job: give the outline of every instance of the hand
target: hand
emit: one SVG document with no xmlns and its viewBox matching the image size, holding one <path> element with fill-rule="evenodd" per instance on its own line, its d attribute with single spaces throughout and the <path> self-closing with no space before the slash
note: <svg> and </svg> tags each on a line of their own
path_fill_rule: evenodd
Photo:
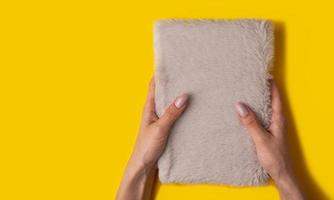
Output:
<svg viewBox="0 0 334 200">
<path fill-rule="evenodd" d="M 149 92 L 146 103 L 143 113 L 141 126 L 133 153 L 131 158 L 136 160 L 141 166 L 149 169 L 155 166 L 157 161 L 163 152 L 166 145 L 170 130 L 175 121 L 181 116 L 186 107 L 188 96 L 184 94 L 180 96 L 171 104 L 169 106 L 161 117 L 162 118 L 158 118 L 155 111 L 155 102 L 154 98 L 155 84 L 153 78 L 150 83 L 150 87 Z"/>
<path fill-rule="evenodd" d="M 236 109 L 243 124 L 247 129 L 255 144 L 257 154 L 259 161 L 265 170 L 266 170 L 277 185 L 282 199 L 304 199 L 295 179 L 290 163 L 287 140 L 285 120 L 282 111 L 282 105 L 278 89 L 275 83 L 272 81 L 272 115 L 270 127 L 266 130 L 258 120 L 255 114 L 246 104 L 239 102 L 236 105 Z"/>
<path fill-rule="evenodd" d="M 155 106 L 155 83 L 153 78 L 150 83 L 148 97 L 143 112 L 141 126 L 133 152 L 130 159 L 117 195 L 117 199 L 144 199 L 148 199 L 151 192 L 152 187 L 149 186 L 152 182 L 153 177 L 155 174 L 156 165 L 157 161 L 163 152 L 165 148 L 171 128 L 176 120 L 179 118 L 186 108 L 187 104 L 188 96 L 184 94 L 178 97 L 175 101 L 171 103 L 160 118 L 156 115 Z"/>
</svg>

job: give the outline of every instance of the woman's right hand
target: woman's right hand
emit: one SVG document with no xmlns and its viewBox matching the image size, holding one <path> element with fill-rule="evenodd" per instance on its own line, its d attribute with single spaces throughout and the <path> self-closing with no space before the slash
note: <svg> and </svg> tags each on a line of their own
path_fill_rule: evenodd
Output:
<svg viewBox="0 0 334 200">
<path fill-rule="evenodd" d="M 265 129 L 258 120 L 255 114 L 245 103 L 239 102 L 236 103 L 236 109 L 241 121 L 254 141 L 258 158 L 263 168 L 267 171 L 278 187 L 280 193 L 281 199 L 297 200 L 304 199 L 301 191 L 294 176 L 290 162 L 288 148 L 285 121 L 282 110 L 282 105 L 278 89 L 275 83 L 272 81 L 272 113 L 271 124 L 269 128 Z"/>
</svg>

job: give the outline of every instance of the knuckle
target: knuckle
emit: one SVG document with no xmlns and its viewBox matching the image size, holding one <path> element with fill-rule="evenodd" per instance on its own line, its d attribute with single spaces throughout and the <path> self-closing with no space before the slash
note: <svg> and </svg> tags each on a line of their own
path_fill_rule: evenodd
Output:
<svg viewBox="0 0 334 200">
<path fill-rule="evenodd" d="M 248 116 L 250 117 L 245 118 L 243 121 L 246 126 L 251 127 L 258 125 L 257 124 L 257 120 L 252 116 Z"/>
<path fill-rule="evenodd" d="M 177 112 L 174 108 L 173 110 L 173 107 L 169 107 L 166 111 L 166 115 L 171 116 L 173 116 L 177 114 Z"/>
<path fill-rule="evenodd" d="M 170 108 L 166 110 L 164 116 L 164 118 L 168 121 L 174 121 L 175 119 L 176 117 L 177 119 L 178 112 L 172 108 Z"/>
</svg>

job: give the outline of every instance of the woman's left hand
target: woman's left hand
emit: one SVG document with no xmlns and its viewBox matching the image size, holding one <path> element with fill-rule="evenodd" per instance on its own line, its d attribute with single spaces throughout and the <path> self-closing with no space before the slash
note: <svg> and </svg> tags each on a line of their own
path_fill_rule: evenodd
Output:
<svg viewBox="0 0 334 200">
<path fill-rule="evenodd" d="M 145 187 L 148 183 L 151 175 L 155 172 L 157 161 L 163 152 L 166 146 L 171 127 L 174 123 L 183 113 L 187 106 L 188 95 L 184 94 L 175 99 L 168 107 L 160 118 L 157 116 L 155 108 L 155 86 L 154 77 L 150 82 L 149 91 L 143 112 L 141 125 L 135 146 L 127 167 L 127 168 L 118 192 L 117 199 L 143 199 Z"/>
</svg>

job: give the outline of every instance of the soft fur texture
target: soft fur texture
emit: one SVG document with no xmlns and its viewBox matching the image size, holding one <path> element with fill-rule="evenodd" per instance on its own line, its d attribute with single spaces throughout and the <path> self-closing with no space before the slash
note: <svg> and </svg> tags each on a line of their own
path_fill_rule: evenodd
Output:
<svg viewBox="0 0 334 200">
<path fill-rule="evenodd" d="M 238 186 L 263 184 L 268 180 L 268 175 L 260 165 L 256 155 L 255 148 L 252 140 L 239 120 L 234 107 L 237 101 L 245 102 L 256 112 L 259 119 L 265 127 L 269 127 L 271 115 L 270 76 L 269 70 L 271 66 L 273 55 L 273 31 L 272 22 L 265 20 L 247 20 L 161 20 L 156 22 L 154 39 L 156 66 L 155 72 L 156 90 L 156 106 L 158 117 L 162 114 L 167 106 L 179 95 L 185 93 L 190 94 L 190 101 L 187 110 L 174 126 L 166 148 L 162 156 L 158 161 L 159 177 L 162 183 L 206 183 L 225 184 Z"/>
</svg>

